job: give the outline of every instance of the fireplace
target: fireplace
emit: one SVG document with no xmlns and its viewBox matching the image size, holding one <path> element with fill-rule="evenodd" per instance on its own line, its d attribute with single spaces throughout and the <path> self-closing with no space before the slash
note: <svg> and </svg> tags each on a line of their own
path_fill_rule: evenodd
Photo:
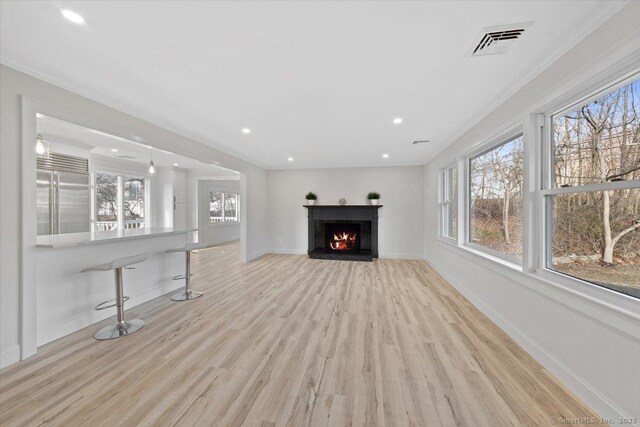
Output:
<svg viewBox="0 0 640 427">
<path fill-rule="evenodd" d="M 308 223 L 309 233 L 308 254 L 311 258 L 358 261 L 371 261 L 378 256 L 378 209 L 383 206 L 342 206 L 338 205 L 322 206 L 305 206 L 308 210 Z"/>
</svg>

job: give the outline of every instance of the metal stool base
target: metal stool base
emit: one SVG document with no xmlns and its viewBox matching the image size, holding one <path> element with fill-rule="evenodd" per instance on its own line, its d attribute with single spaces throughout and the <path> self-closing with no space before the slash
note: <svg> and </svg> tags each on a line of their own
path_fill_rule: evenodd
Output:
<svg viewBox="0 0 640 427">
<path fill-rule="evenodd" d="M 95 339 L 100 340 L 107 340 L 119 338 L 132 334 L 140 329 L 144 326 L 144 321 L 141 319 L 126 320 L 123 325 L 116 323 L 111 324 L 101 329 L 94 335 Z"/>
<path fill-rule="evenodd" d="M 174 294 L 171 298 L 171 300 L 176 301 L 185 301 L 195 299 L 201 297 L 203 294 L 203 292 L 191 291 L 184 291 Z"/>
</svg>

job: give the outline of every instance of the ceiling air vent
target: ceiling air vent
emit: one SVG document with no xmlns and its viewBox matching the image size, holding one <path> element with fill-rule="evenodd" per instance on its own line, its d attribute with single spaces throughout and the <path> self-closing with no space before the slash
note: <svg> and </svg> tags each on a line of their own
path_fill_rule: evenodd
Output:
<svg viewBox="0 0 640 427">
<path fill-rule="evenodd" d="M 479 37 L 479 41 L 472 52 L 472 56 L 500 54 L 506 53 L 517 39 L 521 38 L 526 28 L 532 26 L 531 22 L 516 24 L 484 28 Z"/>
<path fill-rule="evenodd" d="M 413 141 L 413 145 L 426 143 L 431 142 L 427 139 L 423 140 L 417 140 Z"/>
<path fill-rule="evenodd" d="M 136 157 L 129 155 L 120 155 L 116 157 L 119 157 L 117 158 L 124 159 L 136 159 Z"/>
</svg>

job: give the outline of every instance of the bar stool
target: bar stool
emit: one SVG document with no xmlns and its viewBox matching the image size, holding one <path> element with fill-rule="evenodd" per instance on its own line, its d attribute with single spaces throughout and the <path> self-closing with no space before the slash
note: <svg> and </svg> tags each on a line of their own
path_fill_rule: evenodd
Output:
<svg viewBox="0 0 640 427">
<path fill-rule="evenodd" d="M 83 269 L 82 272 L 95 271 L 102 271 L 115 270 L 115 299 L 102 302 L 95 307 L 96 310 L 102 310 L 116 306 L 117 311 L 116 322 L 97 331 L 94 337 L 98 340 L 106 340 L 118 338 L 132 334 L 144 326 L 144 321 L 141 319 L 125 320 L 124 311 L 124 303 L 130 298 L 123 295 L 123 282 L 122 269 L 133 269 L 131 265 L 143 262 L 148 258 L 149 253 L 145 253 L 127 257 L 115 259 L 109 263 L 99 265 Z"/>
<path fill-rule="evenodd" d="M 193 291 L 190 287 L 190 279 L 192 275 L 190 271 L 190 265 L 191 251 L 205 248 L 208 245 L 205 243 L 192 243 L 180 248 L 168 250 L 167 253 L 184 252 L 186 256 L 186 267 L 185 274 L 172 277 L 173 280 L 185 280 L 185 287 L 183 291 L 175 294 L 170 298 L 174 301 L 185 301 L 197 298 L 203 295 L 203 292 Z"/>
</svg>

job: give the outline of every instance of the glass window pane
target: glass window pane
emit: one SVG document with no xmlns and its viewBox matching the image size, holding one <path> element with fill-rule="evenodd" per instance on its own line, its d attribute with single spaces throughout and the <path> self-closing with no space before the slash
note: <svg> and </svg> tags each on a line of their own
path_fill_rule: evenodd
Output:
<svg viewBox="0 0 640 427">
<path fill-rule="evenodd" d="M 547 197 L 547 203 L 553 203 L 553 239 L 551 263 L 547 268 L 630 295 L 640 298 L 640 188 L 635 189 L 564 194 Z"/>
<path fill-rule="evenodd" d="M 457 238 L 457 203 L 451 203 L 447 205 L 448 211 L 448 215 L 449 219 L 448 224 L 447 237 Z"/>
<path fill-rule="evenodd" d="M 489 151 L 470 160 L 470 242 L 490 249 L 497 252 L 518 258 L 522 257 L 522 224 L 523 170 L 523 140 L 521 135 Z"/>
<path fill-rule="evenodd" d="M 444 204 L 443 213 L 443 233 L 446 237 L 457 238 L 457 167 L 452 167 L 443 171 L 443 199 Z"/>
<path fill-rule="evenodd" d="M 124 218 L 125 222 L 124 226 L 128 229 L 133 228 L 142 228 L 144 224 L 145 196 L 145 179 L 139 178 L 123 177 L 124 189 L 123 195 L 124 199 Z"/>
<path fill-rule="evenodd" d="M 448 236 L 453 238 L 457 238 L 457 196 L 457 167 L 454 167 L 449 170 L 449 190 L 450 208 L 449 219 L 450 217 L 449 226 L 449 232 Z"/>
<path fill-rule="evenodd" d="M 223 220 L 222 202 L 223 196 L 223 192 L 210 192 L 210 222 L 222 222 Z"/>
<path fill-rule="evenodd" d="M 237 194 L 231 193 L 225 193 L 224 204 L 224 211 L 225 221 L 237 221 Z"/>
<path fill-rule="evenodd" d="M 553 164 L 554 183 L 556 187 L 564 187 L 623 180 L 640 179 L 640 79 L 635 81 L 570 112 L 553 117 Z"/>
<path fill-rule="evenodd" d="M 96 230 L 101 231 L 116 229 L 118 219 L 117 217 L 119 209 L 118 202 L 118 177 L 114 175 L 104 174 L 95 174 L 96 212 Z"/>
</svg>

